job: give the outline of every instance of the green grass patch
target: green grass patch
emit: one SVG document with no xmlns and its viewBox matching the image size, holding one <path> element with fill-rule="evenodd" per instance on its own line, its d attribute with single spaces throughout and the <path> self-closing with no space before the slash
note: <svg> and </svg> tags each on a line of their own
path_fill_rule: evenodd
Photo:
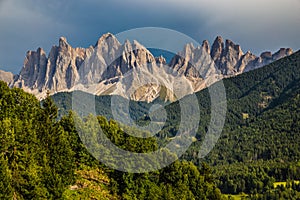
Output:
<svg viewBox="0 0 300 200">
<path fill-rule="evenodd" d="M 115 196 L 110 193 L 109 186 L 110 182 L 109 178 L 106 173 L 102 170 L 97 168 L 92 168 L 86 167 L 85 169 L 79 170 L 76 171 L 77 179 L 75 184 L 71 186 L 65 191 L 63 195 L 63 199 L 72 200 L 86 200 L 90 199 L 101 200 L 110 200 L 121 199 L 117 196 Z"/>
</svg>

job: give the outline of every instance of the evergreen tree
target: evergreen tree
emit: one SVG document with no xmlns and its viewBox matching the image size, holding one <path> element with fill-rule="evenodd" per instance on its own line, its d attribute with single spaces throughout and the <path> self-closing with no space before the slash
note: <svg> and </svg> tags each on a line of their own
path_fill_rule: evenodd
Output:
<svg viewBox="0 0 300 200">
<path fill-rule="evenodd" d="M 62 194 L 66 187 L 74 182 L 75 161 L 70 139 L 71 139 L 70 135 L 66 132 L 63 129 L 57 121 L 58 110 L 54 103 L 52 99 L 48 96 L 43 102 L 42 106 L 42 110 L 41 114 L 40 119 L 43 123 L 40 124 L 40 133 L 39 137 L 42 142 L 44 149 L 42 153 L 43 155 L 43 166 L 45 170 L 44 177 L 44 183 L 50 192 L 50 198 L 60 198 Z"/>
</svg>

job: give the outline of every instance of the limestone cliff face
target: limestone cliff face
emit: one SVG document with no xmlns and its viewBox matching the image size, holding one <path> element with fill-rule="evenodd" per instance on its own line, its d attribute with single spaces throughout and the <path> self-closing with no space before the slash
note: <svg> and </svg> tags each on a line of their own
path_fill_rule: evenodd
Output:
<svg viewBox="0 0 300 200">
<path fill-rule="evenodd" d="M 44 85 L 46 86 L 42 89 L 48 89 L 51 91 L 55 92 L 63 90 L 72 88 L 79 79 L 78 69 L 86 57 L 86 50 L 82 48 L 73 48 L 68 44 L 66 39 L 62 37 L 59 41 L 59 46 L 54 46 L 51 50 L 48 59 L 46 67 L 45 80 Z"/>
<path fill-rule="evenodd" d="M 282 48 L 278 51 L 273 55 L 272 54 L 272 59 L 275 60 L 277 60 L 289 55 L 291 55 L 293 52 L 294 51 L 290 48 Z"/>
<path fill-rule="evenodd" d="M 231 41 L 230 40 L 226 40 L 225 48 L 223 49 L 220 60 L 219 67 L 217 67 L 221 70 L 222 74 L 231 75 L 235 75 L 233 74 L 237 73 L 238 64 L 240 60 L 243 55 L 243 53 L 240 46 L 235 44 Z"/>
<path fill-rule="evenodd" d="M 7 72 L 2 70 L 0 70 L 0 80 L 5 82 L 9 85 L 13 80 L 14 76 L 11 72 Z"/>
<path fill-rule="evenodd" d="M 108 33 L 100 37 L 95 46 L 88 49 L 87 50 L 87 57 L 79 68 L 79 72 L 81 80 L 79 81 L 83 84 L 94 84 L 100 82 L 103 78 L 102 76 L 107 69 L 115 60 L 118 55 L 120 55 L 120 51 L 121 45 L 117 39 L 112 34 Z M 114 72 L 117 73 L 119 72 Z"/>
<path fill-rule="evenodd" d="M 254 61 L 258 58 L 257 57 L 249 51 L 246 54 L 242 55 L 238 63 L 237 62 L 236 70 L 236 74 L 244 72 L 246 68 L 250 69 L 254 67 L 255 65 Z"/>
<path fill-rule="evenodd" d="M 217 67 L 210 54 L 210 50 L 209 45 L 207 41 L 203 41 L 202 46 L 200 47 L 196 47 L 192 44 L 187 44 L 182 52 L 180 52 L 172 59 L 170 63 L 170 67 L 172 68 L 180 74 L 184 75 L 188 80 L 192 83 L 194 91 L 198 91 L 208 86 L 212 83 L 220 79 L 220 72 Z"/>
<path fill-rule="evenodd" d="M 284 57 L 291 55 L 293 52 L 293 50 L 289 48 L 282 48 L 273 54 L 270 52 L 269 51 L 261 53 L 262 54 L 258 57 L 255 57 L 255 60 L 253 56 L 252 60 L 251 58 L 249 64 L 245 66 L 244 70 L 241 72 L 244 72 L 256 69 L 268 64 L 269 64 Z"/>
<path fill-rule="evenodd" d="M 221 65 L 220 64 L 221 58 L 223 53 L 224 47 L 224 42 L 222 37 L 220 36 L 218 36 L 215 40 L 212 46 L 211 51 L 211 56 L 217 66 Z"/>
<path fill-rule="evenodd" d="M 78 69 L 86 57 L 86 50 L 82 48 L 73 48 L 69 45 L 64 37 L 59 38 L 59 46 L 53 46 L 47 58 L 44 49 L 39 48 L 35 51 L 28 51 L 26 56 L 22 70 L 11 85 L 15 87 L 19 87 L 34 94 L 38 96 L 48 90 L 52 93 L 67 90 L 73 87 L 76 81 L 80 80 L 79 79 Z"/>
<path fill-rule="evenodd" d="M 38 47 L 37 51 L 28 51 L 25 58 L 23 67 L 18 77 L 18 78 L 14 84 L 14 86 L 21 87 L 30 87 L 31 89 L 36 88 L 40 89 L 40 87 L 44 85 L 45 76 L 47 65 L 47 58 L 45 53 L 43 49 L 39 48 Z"/>
<path fill-rule="evenodd" d="M 149 66 L 154 65 L 156 64 L 156 60 L 152 54 L 143 46 L 136 41 L 134 40 L 132 44 L 129 40 L 126 40 L 124 44 L 120 46 L 119 51 L 118 49 L 118 54 L 114 56 L 113 62 L 109 63 L 106 64 L 107 68 L 102 77 L 103 80 L 106 79 L 112 78 L 117 76 L 121 76 L 144 65 L 148 65 Z M 148 69 L 151 71 L 151 68 Z"/>
<path fill-rule="evenodd" d="M 39 48 L 35 51 L 28 51 L 21 72 L 12 80 L 13 75 L 5 74 L 5 76 L 11 87 L 17 87 L 22 88 L 26 91 L 34 94 L 39 98 L 44 98 L 48 90 L 52 94 L 58 92 L 66 91 L 81 90 L 98 95 L 110 95 L 115 94 L 135 100 L 144 101 L 151 101 L 159 97 L 165 100 L 175 100 L 184 96 L 200 90 L 225 77 L 232 76 L 261 67 L 283 57 L 292 54 L 293 50 L 283 48 L 274 54 L 270 52 L 264 52 L 258 57 L 248 51 L 244 54 L 240 46 L 229 40 L 224 41 L 222 37 L 218 36 L 211 47 L 208 41 L 204 40 L 201 46 L 196 47 L 192 44 L 186 44 L 183 50 L 173 57 L 169 63 L 161 56 L 155 58 L 152 53 L 137 41 L 132 41 L 126 40 L 122 45 L 113 34 L 107 33 L 100 37 L 94 46 L 87 48 L 74 48 L 67 42 L 66 38 L 60 37 L 58 46 L 53 46 L 48 56 L 43 49 Z M 0 79 L 4 79 L 3 72 L 0 71 Z"/>
<path fill-rule="evenodd" d="M 255 55 L 248 51 L 244 54 L 240 46 L 236 44 L 229 40 L 226 40 L 225 45 L 221 36 L 218 36 L 215 40 L 212 46 L 211 51 L 211 56 L 215 63 L 217 67 L 221 72 L 225 76 L 232 76 L 261 67 L 277 60 L 284 57 L 292 54 L 293 50 L 289 48 L 282 48 L 277 52 L 273 56 L 271 52 L 263 52 L 259 57 Z"/>
</svg>

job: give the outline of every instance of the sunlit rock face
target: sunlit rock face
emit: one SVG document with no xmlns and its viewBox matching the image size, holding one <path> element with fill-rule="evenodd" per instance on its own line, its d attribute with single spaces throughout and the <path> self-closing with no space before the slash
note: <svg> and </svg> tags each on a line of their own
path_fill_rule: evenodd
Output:
<svg viewBox="0 0 300 200">
<path fill-rule="evenodd" d="M 7 83 L 8 84 L 10 84 L 13 80 L 14 76 L 11 72 L 7 72 L 2 70 L 0 70 L 0 80 L 1 80 Z"/>
<path fill-rule="evenodd" d="M 100 37 L 94 46 L 86 48 L 74 48 L 68 43 L 66 38 L 60 37 L 58 45 L 53 46 L 48 56 L 43 49 L 39 48 L 35 51 L 28 51 L 22 68 L 19 74 L 15 76 L 9 73 L 0 71 L 0 79 L 5 81 L 12 87 L 18 87 L 37 96 L 40 99 L 45 98 L 47 92 L 53 94 L 58 92 L 80 90 L 97 95 L 120 95 L 126 98 L 138 101 L 146 101 L 150 102 L 159 97 L 166 101 L 174 101 L 184 96 L 200 90 L 225 77 L 234 76 L 241 73 L 258 68 L 284 57 L 293 54 L 292 50 L 288 48 L 281 48 L 277 53 L 265 52 L 258 56 L 256 56 L 249 51 L 244 54 L 240 46 L 229 40 L 224 41 L 222 37 L 218 36 L 211 47 L 207 40 L 203 41 L 202 45 L 196 47 L 192 44 L 186 44 L 182 51 L 177 53 L 168 64 L 163 56 L 154 57 L 150 51 L 137 41 L 132 41 L 126 40 L 122 45 L 113 34 L 107 33 Z"/>
</svg>

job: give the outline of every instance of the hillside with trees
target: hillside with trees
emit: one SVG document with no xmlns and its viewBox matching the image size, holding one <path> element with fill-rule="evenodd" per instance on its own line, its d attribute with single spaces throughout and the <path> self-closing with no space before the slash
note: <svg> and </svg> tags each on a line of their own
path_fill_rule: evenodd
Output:
<svg viewBox="0 0 300 200">
<path fill-rule="evenodd" d="M 89 99 L 94 97 L 83 93 L 77 101 L 81 101 L 82 110 L 88 112 L 78 113 L 72 112 L 72 93 L 60 93 L 41 102 L 33 96 L 19 89 L 9 89 L 5 82 L 0 82 L 0 199 L 227 199 L 223 194 L 234 194 L 246 193 L 247 199 L 298 199 L 300 191 L 299 182 L 292 180 L 300 180 L 300 113 L 300 51 L 290 56 L 257 70 L 223 80 L 227 96 L 227 111 L 224 129 L 214 149 L 203 160 L 197 157 L 209 125 L 211 114 L 211 107 L 208 89 L 197 93 L 200 112 L 199 128 L 191 146 L 181 158 L 165 168 L 147 173 L 126 173 L 111 169 L 98 161 L 95 157 L 104 155 L 106 149 L 97 129 L 93 129 L 93 125 L 100 126 L 107 138 L 120 148 L 137 153 L 151 152 L 163 147 L 176 135 L 180 122 L 180 102 L 164 102 L 158 99 L 152 104 L 130 101 L 130 116 L 140 125 L 148 125 L 151 118 L 149 110 L 154 103 L 166 107 L 167 120 L 163 128 L 155 137 L 145 138 L 132 137 L 137 133 L 150 134 L 114 121 L 111 111 L 111 96 L 96 97 L 96 116 L 90 115 L 87 103 Z M 274 187 L 275 182 L 286 182 L 286 186 Z M 111 160 L 112 164 L 119 165 L 118 160 Z M 84 138 L 84 131 L 92 134 Z M 152 161 L 145 161 L 145 165 L 150 165 Z M 170 152 L 166 152 L 170 157 L 175 156 Z"/>
<path fill-rule="evenodd" d="M 213 167 L 213 174 L 216 179 L 216 183 L 223 193 L 237 194 L 242 192 L 250 194 L 265 193 L 272 190 L 274 181 L 299 180 L 300 165 L 299 162 L 300 151 L 299 146 L 300 139 L 299 134 L 299 119 L 300 69 L 300 51 L 296 53 L 262 68 L 246 73 L 240 75 L 236 77 L 223 80 L 226 90 L 228 111 L 227 112 L 225 125 L 221 137 L 212 152 L 204 160 L 199 160 L 197 156 L 210 121 L 210 98 L 208 89 L 201 91 L 196 94 L 198 99 L 201 119 L 199 123 L 199 129 L 196 136 L 197 140 L 191 146 L 188 151 L 181 159 L 191 161 L 198 166 L 204 161 Z M 167 122 L 158 135 L 160 139 L 167 137 L 164 142 L 160 141 L 160 144 L 165 144 L 177 133 L 180 122 L 180 106 L 178 102 L 172 103 L 168 103 L 157 100 L 157 103 L 165 106 L 168 116 Z M 149 123 L 148 109 L 153 105 L 141 102 L 130 102 L 130 111 L 131 117 L 137 121 L 141 125 Z M 110 106 L 110 97 L 96 97 L 96 109 L 99 113 L 104 111 L 109 114 Z M 64 105 L 64 108 L 70 109 L 72 94 L 66 93 L 53 96 L 59 106 Z M 97 99 L 107 99 L 105 102 Z M 111 112 L 107 117 L 112 117 Z"/>
<path fill-rule="evenodd" d="M 87 150 L 82 143 L 74 119 L 84 127 L 90 128 L 95 119 L 107 137 L 120 147 L 135 152 L 146 152 L 155 150 L 158 146 L 155 137 L 148 140 L 133 137 L 128 133 L 138 131 L 129 127 L 122 128 L 113 120 L 107 121 L 104 117 L 88 116 L 81 119 L 76 113 L 70 112 L 58 119 L 58 110 L 50 96 L 41 103 L 32 95 L 26 93 L 19 89 L 9 89 L 5 82 L 0 82 L 0 139 L 1 143 L 0 148 L 0 199 L 7 199 L 170 199 L 174 198 L 187 199 L 222 199 L 223 197 L 220 191 L 215 185 L 214 180 L 205 178 L 211 176 L 207 167 L 200 168 L 187 161 L 177 161 L 166 168 L 152 172 L 142 174 L 136 173 L 127 173 L 107 168 L 96 160 Z M 92 143 L 102 144 L 101 141 L 93 141 L 94 138 L 90 138 Z M 90 134 L 99 134 L 92 130 Z"/>
</svg>

